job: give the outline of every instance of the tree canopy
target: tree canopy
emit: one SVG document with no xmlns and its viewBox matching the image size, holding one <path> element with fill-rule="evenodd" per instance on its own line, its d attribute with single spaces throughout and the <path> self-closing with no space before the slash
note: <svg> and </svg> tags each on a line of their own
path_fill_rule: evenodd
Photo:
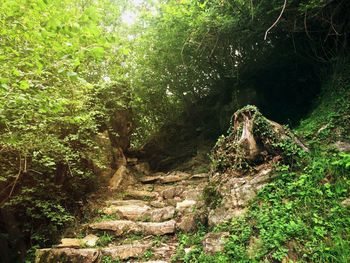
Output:
<svg viewBox="0 0 350 263">
<path fill-rule="evenodd" d="M 142 146 L 163 127 L 182 118 L 192 124 L 194 130 L 213 129 L 212 136 L 222 133 L 227 126 L 233 111 L 248 103 L 257 104 L 267 116 L 293 126 L 308 112 L 310 101 L 318 94 L 323 72 L 329 72 L 336 58 L 349 55 L 350 2 L 345 0 L 199 0 L 30 0 L 2 0 L 0 6 L 0 205 L 11 210 L 23 219 L 23 234 L 31 245 L 40 245 L 52 242 L 52 233 L 58 233 L 63 225 L 72 220 L 77 201 L 95 186 L 94 164 L 100 167 L 109 166 L 100 158 L 101 150 L 94 139 L 98 133 L 108 130 L 110 137 L 118 137 L 114 129 L 116 112 L 126 110 L 132 111 L 133 127 L 131 145 L 135 148 Z M 50 226 L 42 230 L 42 223 Z"/>
</svg>

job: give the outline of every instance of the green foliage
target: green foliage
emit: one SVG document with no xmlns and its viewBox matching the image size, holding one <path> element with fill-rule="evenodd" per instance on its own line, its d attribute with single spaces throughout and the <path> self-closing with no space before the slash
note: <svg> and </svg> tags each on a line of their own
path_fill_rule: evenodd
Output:
<svg viewBox="0 0 350 263">
<path fill-rule="evenodd" d="M 96 221 L 97 222 L 110 221 L 114 220 L 118 220 L 121 218 L 116 214 L 101 214 L 103 215 L 99 215 Z"/>
<path fill-rule="evenodd" d="M 148 250 L 143 254 L 143 258 L 146 260 L 150 260 L 154 255 L 153 251 L 149 249 L 150 250 Z"/>
<path fill-rule="evenodd" d="M 216 190 L 216 186 L 212 184 L 209 184 L 204 188 L 203 193 L 203 198 L 207 207 L 211 207 L 209 208 L 214 209 L 221 203 L 222 200 L 222 197 L 218 191 Z"/>
<path fill-rule="evenodd" d="M 97 243 L 97 246 L 102 247 L 108 246 L 108 244 L 110 244 L 115 239 L 115 235 L 110 234 L 106 232 L 103 232 L 103 234 L 99 236 L 99 239 Z"/>
<path fill-rule="evenodd" d="M 46 1 L 26 0 L 14 1 L 6 0 L 0 2 L 0 63 L 0 133 L 0 201 L 2 208 L 8 210 L 21 220 L 19 228 L 31 245 L 48 246 L 55 240 L 63 227 L 72 222 L 80 209 L 78 202 L 85 195 L 96 187 L 96 179 L 92 168 L 92 163 L 98 166 L 107 165 L 99 159 L 100 153 L 94 138 L 99 129 L 107 124 L 112 110 L 125 107 L 127 102 L 125 98 L 128 86 L 123 85 L 124 71 L 120 64 L 128 47 L 124 45 L 123 52 L 116 49 L 116 44 L 124 41 L 116 30 L 108 30 L 118 26 L 122 3 L 117 1 Z"/>
<path fill-rule="evenodd" d="M 102 260 L 102 263 L 120 263 L 121 261 L 117 259 L 114 259 L 108 256 L 103 256 L 101 260 Z"/>
<path fill-rule="evenodd" d="M 206 230 L 203 226 L 199 226 L 199 228 L 197 232 L 192 234 L 188 234 L 182 233 L 178 236 L 179 242 L 175 255 L 171 258 L 172 262 L 176 262 L 180 261 L 187 262 L 202 262 L 197 260 L 197 257 L 201 254 L 203 250 L 202 245 L 202 240 L 206 234 Z M 190 250 L 187 254 L 185 250 L 186 248 Z"/>
<path fill-rule="evenodd" d="M 350 154 L 346 153 L 339 153 L 338 157 L 339 158 L 332 163 L 332 164 L 344 169 L 345 170 L 349 170 L 350 168 Z"/>
<path fill-rule="evenodd" d="M 259 191 L 257 196 L 250 206 L 248 211 L 243 217 L 237 218 L 228 223 L 216 227 L 213 231 L 230 231 L 230 236 L 226 243 L 223 253 L 209 257 L 211 262 L 348 262 L 350 258 L 349 250 L 350 246 L 350 209 L 342 202 L 349 197 L 350 182 L 349 173 L 349 154 L 338 150 L 332 145 L 335 141 L 348 139 L 348 126 L 340 124 L 348 122 L 349 106 L 348 99 L 349 93 L 347 81 L 338 82 L 339 79 L 344 80 L 348 68 L 348 64 L 343 64 L 343 68 L 334 74 L 332 84 L 326 82 L 322 96 L 319 100 L 313 113 L 296 129 L 300 136 L 304 136 L 312 147 L 312 151 L 309 157 L 293 166 L 280 164 L 275 167 L 275 171 L 279 173 L 278 177 Z M 203 259 L 208 257 L 202 253 L 194 260 L 202 259 L 202 262 L 208 262 Z M 289 150 L 292 154 L 294 149 L 287 145 L 278 147 Z M 325 124 L 330 124 L 326 129 L 320 130 Z"/>
</svg>

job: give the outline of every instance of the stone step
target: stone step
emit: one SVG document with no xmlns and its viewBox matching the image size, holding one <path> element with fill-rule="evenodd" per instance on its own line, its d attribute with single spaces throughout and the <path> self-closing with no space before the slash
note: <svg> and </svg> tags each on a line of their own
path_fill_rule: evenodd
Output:
<svg viewBox="0 0 350 263">
<path fill-rule="evenodd" d="M 144 183 L 152 183 L 157 181 L 162 177 L 158 175 L 154 176 L 143 176 L 138 179 L 139 182 Z"/>
<path fill-rule="evenodd" d="M 99 239 L 99 237 L 91 234 L 83 238 L 63 238 L 61 239 L 61 243 L 57 245 L 57 248 L 62 248 L 67 247 L 71 248 L 88 247 L 95 247 Z"/>
<path fill-rule="evenodd" d="M 153 192 L 140 190 L 127 190 L 124 195 L 124 199 L 129 199 L 129 198 L 133 199 L 142 200 L 152 200 L 156 199 L 159 195 L 157 192 Z"/>
<path fill-rule="evenodd" d="M 138 222 L 127 220 L 113 220 L 111 221 L 107 221 L 95 223 L 89 225 L 90 228 L 96 230 L 100 230 L 113 231 L 116 236 L 121 236 L 132 233 L 134 234 L 155 235 L 163 235 L 170 234 L 175 232 L 175 227 L 176 223 L 175 220 L 171 220 L 163 222 Z"/>
<path fill-rule="evenodd" d="M 153 243 L 149 242 L 134 242 L 136 243 L 115 246 L 111 246 L 102 248 L 61 248 L 41 249 L 37 250 L 36 255 L 35 263 L 61 262 L 82 263 L 90 263 L 101 262 L 102 257 L 107 256 L 114 260 L 126 260 L 126 259 L 142 257 L 146 251 L 150 249 Z"/>
<path fill-rule="evenodd" d="M 160 177 L 159 182 L 160 183 L 164 184 L 175 183 L 183 181 L 189 179 L 191 176 L 191 174 L 187 174 L 189 173 L 175 171 L 170 173 L 165 176 Z"/>
<path fill-rule="evenodd" d="M 147 201 L 139 200 L 134 199 L 136 200 L 131 199 L 127 200 L 121 200 L 117 199 L 119 200 L 110 200 L 106 201 L 106 204 L 109 205 L 121 206 L 128 205 L 134 205 L 141 206 L 148 205 L 148 203 Z"/>
<path fill-rule="evenodd" d="M 192 178 L 195 179 L 202 179 L 207 177 L 203 175 L 205 174 L 199 174 L 193 175 L 183 172 L 176 171 L 167 174 L 161 173 L 157 173 L 153 175 L 143 176 L 139 178 L 138 179 L 139 182 L 146 184 L 151 183 L 155 183 L 166 184 L 182 182 Z"/>
<path fill-rule="evenodd" d="M 146 205 L 125 204 L 120 206 L 112 205 L 108 207 L 103 210 L 104 213 L 109 215 L 113 214 L 117 214 L 121 219 L 125 219 L 135 221 L 143 221 L 160 222 L 171 219 L 174 217 L 175 212 L 175 208 L 171 206 L 160 208 L 151 208 L 150 206 Z"/>
</svg>

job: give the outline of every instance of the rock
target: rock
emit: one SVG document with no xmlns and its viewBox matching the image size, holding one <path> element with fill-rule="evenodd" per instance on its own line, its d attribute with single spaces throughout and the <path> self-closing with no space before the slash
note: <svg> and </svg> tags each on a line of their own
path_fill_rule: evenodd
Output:
<svg viewBox="0 0 350 263">
<path fill-rule="evenodd" d="M 170 259 L 171 257 L 175 252 L 177 247 L 177 243 L 171 242 L 168 241 L 167 244 L 162 244 L 161 246 L 153 247 L 152 249 L 154 253 L 154 256 L 155 258 L 164 260 L 166 259 Z M 153 262 L 171 262 L 170 260 L 168 261 L 147 261 L 148 263 Z"/>
<path fill-rule="evenodd" d="M 100 238 L 96 236 L 91 234 L 82 239 L 74 238 L 65 238 L 61 239 L 61 242 L 58 246 L 57 244 L 57 248 L 79 248 L 85 246 L 90 247 L 94 247 L 99 239 Z"/>
<path fill-rule="evenodd" d="M 95 247 L 99 239 L 99 237 L 95 235 L 91 234 L 89 234 L 89 235 L 82 239 L 83 244 L 88 247 Z"/>
<path fill-rule="evenodd" d="M 208 217 L 208 222 L 209 226 L 215 226 L 217 225 L 228 221 L 235 217 L 238 217 L 242 215 L 246 212 L 247 209 L 243 208 L 236 208 L 228 207 L 230 208 L 224 207 L 219 207 L 213 210 L 210 210 Z"/>
<path fill-rule="evenodd" d="M 128 173 L 128 168 L 127 170 L 126 166 L 121 166 L 115 173 L 111 179 L 110 178 L 109 184 L 109 188 L 112 190 L 117 190 L 120 186 L 122 182 L 125 178 L 129 176 Z"/>
<path fill-rule="evenodd" d="M 158 176 L 144 176 L 138 179 L 138 180 L 143 183 L 150 183 L 158 181 L 161 178 Z"/>
<path fill-rule="evenodd" d="M 172 183 L 179 182 L 185 180 L 187 180 L 191 175 L 187 173 L 183 172 L 176 171 L 160 178 L 159 180 L 160 182 L 165 184 L 168 183 Z"/>
<path fill-rule="evenodd" d="M 159 222 L 161 223 L 153 222 L 143 222 L 138 224 L 141 225 L 141 226 L 143 230 L 143 233 L 151 235 L 161 235 L 170 234 L 175 232 L 175 224 L 176 224 L 175 220 L 169 220 L 171 221 Z"/>
<path fill-rule="evenodd" d="M 93 229 L 100 230 L 113 231 L 117 237 L 118 236 L 119 236 L 130 233 L 140 233 L 142 229 L 141 228 L 137 223 L 132 221 L 126 220 L 115 220 L 113 221 L 107 221 L 90 224 L 89 227 Z"/>
<path fill-rule="evenodd" d="M 150 204 L 152 207 L 158 208 L 162 208 L 166 206 L 166 204 L 162 201 L 156 200 L 158 201 L 151 201 Z"/>
<path fill-rule="evenodd" d="M 229 233 L 228 232 L 224 232 L 214 233 L 211 232 L 206 235 L 202 243 L 204 248 L 204 252 L 208 254 L 214 254 L 223 251 L 225 243 L 225 240 L 229 237 Z"/>
<path fill-rule="evenodd" d="M 143 200 L 152 199 L 154 199 L 158 197 L 158 193 L 146 191 L 132 190 L 127 190 L 126 194 L 125 192 L 125 197 L 129 197 Z"/>
<path fill-rule="evenodd" d="M 56 246 L 60 248 L 62 247 L 73 248 L 78 248 L 82 246 L 83 244 L 83 243 L 82 239 L 72 238 L 63 238 L 62 240 L 61 238 L 61 243 L 58 245 Z"/>
<path fill-rule="evenodd" d="M 99 262 L 101 256 L 101 252 L 97 249 L 86 249 L 64 248 L 54 248 L 52 249 L 41 249 L 36 251 L 35 263 L 61 262 L 67 262 L 68 258 L 70 263 L 94 263 Z"/>
<path fill-rule="evenodd" d="M 167 206 L 167 207 L 155 209 L 152 209 L 146 212 L 144 216 L 149 217 L 150 220 L 154 222 L 161 222 L 173 218 L 175 214 L 175 208 L 171 206 Z"/>
<path fill-rule="evenodd" d="M 194 189 L 190 189 L 186 190 L 182 193 L 181 193 L 180 197 L 185 199 L 198 200 L 202 197 L 203 189 L 199 189 L 195 188 Z"/>
<path fill-rule="evenodd" d="M 184 188 L 180 186 L 175 186 L 173 187 L 172 187 L 165 189 L 161 192 L 161 196 L 165 199 L 172 199 L 177 196 L 180 196 L 181 194 L 184 190 Z"/>
<path fill-rule="evenodd" d="M 136 234 L 140 234 L 140 233 L 144 234 L 153 235 L 163 235 L 173 233 L 175 230 L 175 221 L 173 220 L 157 223 L 159 222 L 137 222 L 126 220 L 116 220 L 112 221 L 108 221 L 90 224 L 89 227 L 93 229 L 100 230 L 114 231 L 115 235 L 120 236 L 131 233 Z"/>
<path fill-rule="evenodd" d="M 110 205 L 120 206 L 129 205 L 135 205 L 142 206 L 147 205 L 147 202 L 142 200 L 109 200 L 105 202 L 107 203 L 105 204 Z"/>
<path fill-rule="evenodd" d="M 265 164 L 255 168 L 255 170 L 248 175 L 242 177 L 234 176 L 230 173 L 217 174 L 210 178 L 212 184 L 216 185 L 215 190 L 221 198 L 221 202 L 215 207 L 209 208 L 208 219 L 208 225 L 213 226 L 228 221 L 235 217 L 241 216 L 246 211 L 250 201 L 254 199 L 258 191 L 262 188 L 276 176 L 276 173 L 273 173 L 272 168 L 272 164 Z"/>
<path fill-rule="evenodd" d="M 135 243 L 123 245 L 106 247 L 107 248 L 81 249 L 67 248 L 47 249 L 43 249 L 37 250 L 36 255 L 35 263 L 61 262 L 80 263 L 94 263 L 101 262 L 101 258 L 104 256 L 110 257 L 114 260 L 126 260 L 130 258 L 137 258 L 143 255 L 147 250 L 151 248 L 152 243 L 145 243 L 135 242 Z"/>
<path fill-rule="evenodd" d="M 107 214 L 118 214 L 122 219 L 133 220 L 135 221 L 140 219 L 144 216 L 147 211 L 151 209 L 149 206 L 145 205 L 135 205 L 131 204 L 129 205 L 115 206 L 111 206 L 105 209 L 104 210 L 103 212 Z"/>
<path fill-rule="evenodd" d="M 197 202 L 194 200 L 187 200 L 187 199 L 181 202 L 178 202 L 176 205 L 176 210 L 181 213 L 188 212 L 194 212 L 191 210 L 193 210 Z"/>
<path fill-rule="evenodd" d="M 207 173 L 201 173 L 199 174 L 195 174 L 191 176 L 191 179 L 202 179 L 210 177 L 209 176 L 209 174 Z"/>
<path fill-rule="evenodd" d="M 184 232 L 190 232 L 195 230 L 196 228 L 196 219 L 194 214 L 189 214 L 181 217 L 179 222 L 178 222 L 176 226 L 177 228 L 178 229 Z"/>
<path fill-rule="evenodd" d="M 175 212 L 175 208 L 170 206 L 166 207 L 153 209 L 149 206 L 145 205 L 137 205 L 129 204 L 131 205 L 115 206 L 111 206 L 104 209 L 103 212 L 106 214 L 115 214 L 119 215 L 121 219 L 125 219 L 135 221 L 146 221 L 146 220 L 155 222 L 159 222 L 167 220 L 173 218 Z"/>
<path fill-rule="evenodd" d="M 334 145 L 339 151 L 343 152 L 350 153 L 350 143 L 348 142 L 341 141 L 337 141 Z"/>
<path fill-rule="evenodd" d="M 344 200 L 340 203 L 345 207 L 350 207 L 350 198 L 348 198 Z"/>
<path fill-rule="evenodd" d="M 101 251 L 103 256 L 108 256 L 116 260 L 125 260 L 131 258 L 137 258 L 141 256 L 151 247 L 151 243 L 140 243 L 136 242 L 136 243 L 117 246 L 113 246 L 106 248 L 102 248 Z"/>
</svg>

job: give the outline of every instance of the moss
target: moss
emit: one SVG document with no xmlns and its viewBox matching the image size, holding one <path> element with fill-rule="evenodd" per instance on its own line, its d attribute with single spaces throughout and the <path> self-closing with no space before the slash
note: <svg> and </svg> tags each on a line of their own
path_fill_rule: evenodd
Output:
<svg viewBox="0 0 350 263">
<path fill-rule="evenodd" d="M 222 199 L 222 197 L 220 193 L 216 190 L 217 188 L 217 186 L 215 184 L 211 183 L 212 184 L 208 184 L 204 189 L 203 194 L 203 198 L 206 205 L 208 207 L 212 209 L 214 209 L 221 203 Z"/>
</svg>

